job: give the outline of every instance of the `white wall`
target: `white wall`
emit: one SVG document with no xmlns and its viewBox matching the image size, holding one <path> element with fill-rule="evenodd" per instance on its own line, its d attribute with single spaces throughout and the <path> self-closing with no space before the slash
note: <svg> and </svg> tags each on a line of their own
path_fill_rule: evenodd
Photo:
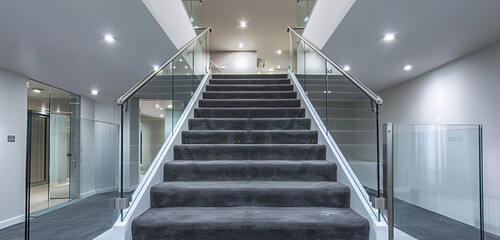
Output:
<svg viewBox="0 0 500 240">
<path fill-rule="evenodd" d="M 483 138 L 484 142 L 484 194 L 486 230 L 500 236 L 500 189 L 497 184 L 500 180 L 500 150 L 498 146 L 500 142 L 500 42 L 492 46 L 452 62 L 414 79 L 382 92 L 381 96 L 384 100 L 384 104 L 381 108 L 381 123 L 390 122 L 398 124 L 406 123 L 415 124 L 482 124 L 484 128 Z"/>
<path fill-rule="evenodd" d="M 257 52 L 211 52 L 211 59 L 219 68 L 225 65 L 225 69 L 220 73 L 257 73 Z"/>
<path fill-rule="evenodd" d="M 192 26 L 187 13 L 183 5 L 183 1 L 173 1 L 151 0 L 143 0 L 143 2 L 148 9 L 173 43 L 177 49 L 181 48 L 191 40 L 197 36 Z"/>
<path fill-rule="evenodd" d="M 25 77 L 1 68 L 0 69 L 0 108 L 3 112 L 0 116 L 0 205 L 0 229 L 9 225 L 24 221 L 25 185 L 26 142 L 27 110 L 27 85 L 28 79 Z M 15 143 L 7 143 L 7 136 L 9 134 L 15 135 L 16 139 Z"/>
<path fill-rule="evenodd" d="M 304 31 L 303 36 L 320 49 L 325 45 L 328 40 L 352 6 L 356 0 L 338 0 L 334 1 L 328 0 L 317 0 L 315 5 L 313 11 Z"/>
</svg>

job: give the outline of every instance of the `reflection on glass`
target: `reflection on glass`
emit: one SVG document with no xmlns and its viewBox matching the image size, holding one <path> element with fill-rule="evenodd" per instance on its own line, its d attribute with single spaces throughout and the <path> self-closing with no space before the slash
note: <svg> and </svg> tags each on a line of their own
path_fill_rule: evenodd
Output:
<svg viewBox="0 0 500 240">
<path fill-rule="evenodd" d="M 64 171 L 72 165 L 58 166 L 50 169 L 56 173 L 50 175 L 55 178 L 56 183 L 50 185 L 50 206 L 42 211 L 35 210 L 36 206 L 31 202 L 31 213 L 27 216 L 29 239 L 53 239 L 55 235 L 59 237 L 66 236 L 77 239 L 93 239 L 111 227 L 117 219 L 119 213 L 112 205 L 113 199 L 119 196 L 118 186 L 119 178 L 118 172 L 119 168 L 119 128 L 117 124 L 108 123 L 84 119 L 71 119 L 67 116 L 51 114 L 50 118 L 55 129 L 51 135 L 63 135 L 55 138 L 64 138 L 69 134 L 62 130 L 63 126 L 67 128 L 67 122 L 80 122 L 81 133 L 78 137 L 79 141 L 72 142 L 71 145 L 77 144 L 81 154 L 78 169 L 82 172 L 79 182 L 78 199 L 69 199 L 66 185 L 72 185 L 67 179 L 68 171 Z M 32 202 L 41 192 L 32 187 L 30 193 Z M 64 144 L 56 147 L 64 148 L 63 153 L 69 148 Z M 68 159 L 54 164 L 68 164 Z M 60 189 L 56 189 L 60 185 L 65 185 Z M 87 222 L 93 222 L 99 226 L 93 225 Z M 58 205 L 54 203 L 58 201 L 62 201 Z M 76 149 L 72 146 L 68 149 Z M 81 224 L 83 220 L 87 224 Z"/>
<path fill-rule="evenodd" d="M 158 73 L 153 77 L 124 103 L 122 112 L 123 126 L 123 173 L 122 197 L 130 197 L 132 205 L 141 189 L 145 186 L 143 179 L 148 179 L 152 173 L 151 169 L 163 162 L 160 158 L 164 144 L 172 135 L 181 117 L 202 80 L 209 70 L 209 50 L 208 46 L 209 36 L 209 29 L 200 34 L 198 39 L 177 55 L 174 59 L 158 69 Z M 129 209 L 124 209 L 122 219 L 127 215 Z"/>
<path fill-rule="evenodd" d="M 395 211 L 395 228 L 418 239 L 426 238 L 431 239 L 442 239 L 447 237 L 455 239 L 480 239 L 480 233 L 482 204 L 480 201 L 482 192 L 481 179 L 481 149 L 480 145 L 481 133 L 481 127 L 477 125 L 394 125 L 394 183 Z M 439 227 L 429 227 L 443 224 L 453 229 L 451 234 Z"/>
<path fill-rule="evenodd" d="M 191 24 L 195 27 L 201 27 L 202 13 L 202 1 L 200 0 L 183 0 L 183 3 L 187 13 L 190 19 Z"/>
<path fill-rule="evenodd" d="M 312 12 L 315 4 L 317 0 L 298 0 L 297 3 L 297 19 L 298 27 L 305 27 L 309 21 Z"/>
</svg>

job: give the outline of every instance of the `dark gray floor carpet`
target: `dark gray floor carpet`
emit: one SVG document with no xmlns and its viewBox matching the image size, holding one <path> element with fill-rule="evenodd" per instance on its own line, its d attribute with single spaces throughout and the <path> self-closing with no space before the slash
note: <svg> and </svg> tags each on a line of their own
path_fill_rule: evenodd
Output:
<svg viewBox="0 0 500 240">
<path fill-rule="evenodd" d="M 210 80 L 195 112 L 195 118 L 189 120 L 189 130 L 182 132 L 182 145 L 174 146 L 174 160 L 164 164 L 164 182 L 152 187 L 150 194 L 152 208 L 133 220 L 132 227 L 133 239 L 216 239 L 220 240 L 239 239 L 292 239 L 369 239 L 369 222 L 350 208 L 350 188 L 336 182 L 337 164 L 326 161 L 326 146 L 318 144 L 318 131 L 310 131 L 311 121 L 305 117 L 305 111 L 286 75 L 219 75 Z"/>
<path fill-rule="evenodd" d="M 59 209 L 36 218 L 32 218 L 30 224 L 30 239 L 40 240 L 65 239 L 92 239 L 98 236 L 112 227 L 118 216 L 118 212 L 113 207 L 112 203 L 116 193 L 104 193 L 92 196 L 63 208 Z M 0 239 L 5 240 L 10 240 L 25 239 L 25 224 L 21 223 L 10 227 L 0 230 Z"/>
</svg>

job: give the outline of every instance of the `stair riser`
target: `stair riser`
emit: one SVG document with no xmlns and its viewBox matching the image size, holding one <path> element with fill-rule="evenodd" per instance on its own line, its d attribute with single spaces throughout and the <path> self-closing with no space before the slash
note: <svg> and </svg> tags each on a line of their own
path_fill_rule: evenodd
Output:
<svg viewBox="0 0 500 240">
<path fill-rule="evenodd" d="M 207 85 L 206 87 L 206 91 L 293 91 L 293 85 L 268 85 L 264 84 L 262 85 L 258 85 L 254 84 L 256 85 Z"/>
<path fill-rule="evenodd" d="M 345 186 L 341 188 L 335 187 L 313 188 L 256 188 L 209 188 L 183 187 L 171 185 L 165 186 L 160 186 L 156 185 L 151 188 L 151 207 L 155 208 L 166 207 L 231 207 L 248 206 L 271 207 L 335 207 L 344 208 L 349 207 L 349 188 Z"/>
<path fill-rule="evenodd" d="M 197 118 L 300 118 L 305 117 L 305 108 L 279 108 L 271 109 L 273 108 L 265 109 L 260 109 L 256 108 L 252 109 L 235 109 L 213 108 L 196 108 L 194 111 L 194 116 Z"/>
<path fill-rule="evenodd" d="M 168 239 L 210 240 L 231 240 L 235 239 L 242 240 L 268 239 L 277 240 L 294 240 L 317 239 L 338 239 L 361 240 L 365 240 L 369 239 L 369 225 L 354 228 L 348 226 L 337 228 L 333 228 L 325 224 L 320 226 L 309 227 L 305 228 L 304 224 L 300 226 L 292 226 L 285 224 L 280 227 L 263 227 L 259 224 L 253 222 L 242 226 L 231 226 L 230 230 L 226 225 L 208 229 L 203 224 L 183 224 L 180 230 L 177 224 L 172 224 L 172 227 L 163 229 L 152 227 L 141 227 L 141 230 L 131 227 L 134 234 L 133 240 Z"/>
<path fill-rule="evenodd" d="M 201 99 L 203 100 L 199 100 L 199 107 L 216 108 L 227 108 L 250 107 L 300 107 L 301 104 L 299 99 L 276 100 L 247 100 L 249 99 L 241 100 L 207 100 Z"/>
<path fill-rule="evenodd" d="M 286 145 L 261 145 L 257 146 L 245 145 L 178 145 L 174 146 L 174 160 L 326 160 L 326 147 L 323 145 L 308 145 L 288 144 Z"/>
<path fill-rule="evenodd" d="M 185 144 L 317 144 L 318 138 L 318 131 L 283 131 L 275 132 L 271 131 L 249 132 L 243 132 L 213 131 L 182 131 L 182 143 Z"/>
<path fill-rule="evenodd" d="M 355 212 L 349 209 L 317 208 L 286 208 L 282 210 L 263 208 L 241 207 L 239 208 L 203 208 L 199 209 L 187 208 L 155 209 L 150 210 L 135 219 L 132 224 L 133 239 L 139 240 L 162 239 L 216 240 L 253 240 L 257 239 L 290 240 L 333 239 L 368 240 L 370 229 L 368 221 Z M 161 220 L 157 221 L 158 216 Z"/>
<path fill-rule="evenodd" d="M 244 161 L 237 162 L 233 161 L 208 161 L 204 162 L 200 161 L 173 161 L 164 164 L 164 181 L 259 181 L 336 181 L 336 164 L 330 162 L 318 163 L 318 161 Z"/>
<path fill-rule="evenodd" d="M 192 130 L 309 130 L 311 126 L 311 119 L 254 119 L 250 120 L 244 119 L 189 119 L 188 121 L 189 129 Z"/>
<path fill-rule="evenodd" d="M 290 92 L 278 91 L 276 92 L 203 92 L 203 99 L 297 99 L 297 92 Z"/>
<path fill-rule="evenodd" d="M 212 79 L 283 79 L 289 77 L 285 74 L 271 74 L 267 75 L 263 74 L 238 74 L 236 75 L 232 74 L 214 75 L 216 74 L 212 75 Z"/>
<path fill-rule="evenodd" d="M 211 79 L 210 81 L 209 79 L 209 84 L 290 84 L 290 80 L 288 79 Z"/>
</svg>

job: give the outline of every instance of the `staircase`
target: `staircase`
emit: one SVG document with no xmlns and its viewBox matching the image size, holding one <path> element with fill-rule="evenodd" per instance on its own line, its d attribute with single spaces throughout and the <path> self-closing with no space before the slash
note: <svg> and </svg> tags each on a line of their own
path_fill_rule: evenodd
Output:
<svg viewBox="0 0 500 240">
<path fill-rule="evenodd" d="M 336 182 L 336 163 L 326 161 L 326 146 L 318 144 L 318 131 L 311 131 L 311 119 L 305 117 L 305 111 L 286 75 L 214 75 L 207 86 L 199 105 L 194 111 L 194 118 L 189 120 L 189 130 L 182 132 L 182 145 L 174 145 L 174 160 L 164 164 L 164 182 L 150 188 L 151 208 L 133 221 L 132 226 L 133 239 L 188 239 L 192 240 L 229 239 L 271 239 L 275 240 L 334 239 L 369 239 L 369 222 L 349 208 L 350 204 L 350 188 Z"/>
</svg>

